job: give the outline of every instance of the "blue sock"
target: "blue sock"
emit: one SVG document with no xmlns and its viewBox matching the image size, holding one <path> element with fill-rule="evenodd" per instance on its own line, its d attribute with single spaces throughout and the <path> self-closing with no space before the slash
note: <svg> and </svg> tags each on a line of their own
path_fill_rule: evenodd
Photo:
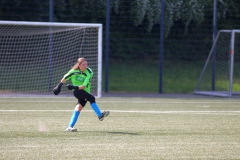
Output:
<svg viewBox="0 0 240 160">
<path fill-rule="evenodd" d="M 101 112 L 99 108 L 96 103 L 92 103 L 91 106 L 93 110 L 94 110 L 98 117 L 101 115 Z"/>
<path fill-rule="evenodd" d="M 74 110 L 73 114 L 71 118 L 71 120 L 69 124 L 69 127 L 73 127 L 75 124 L 80 114 L 80 112 L 75 110 Z"/>
</svg>

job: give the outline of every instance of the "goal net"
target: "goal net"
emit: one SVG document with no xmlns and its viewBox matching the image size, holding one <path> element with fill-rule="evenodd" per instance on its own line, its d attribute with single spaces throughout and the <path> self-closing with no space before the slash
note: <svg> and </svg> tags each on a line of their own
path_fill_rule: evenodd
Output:
<svg viewBox="0 0 240 160">
<path fill-rule="evenodd" d="M 233 94 L 239 94 L 240 88 L 240 74 L 239 70 L 240 64 L 240 30 L 220 30 L 218 33 L 215 41 L 204 66 L 201 74 L 194 91 L 195 95 L 196 94 L 227 97 L 232 97 Z"/>
<path fill-rule="evenodd" d="M 101 97 L 102 51 L 102 24 L 92 24 L 70 23 L 59 23 L 37 22 L 0 21 L 0 94 L 44 94 L 53 94 L 52 89 L 59 83 L 62 78 L 72 67 L 76 63 L 78 58 L 83 57 L 88 61 L 88 66 L 92 69 L 94 74 L 90 84 L 92 84 L 91 93 L 97 97 Z M 72 92 L 67 89 L 66 84 L 62 88 L 60 95 L 68 94 Z M 72 82 L 68 81 L 69 85 Z"/>
</svg>

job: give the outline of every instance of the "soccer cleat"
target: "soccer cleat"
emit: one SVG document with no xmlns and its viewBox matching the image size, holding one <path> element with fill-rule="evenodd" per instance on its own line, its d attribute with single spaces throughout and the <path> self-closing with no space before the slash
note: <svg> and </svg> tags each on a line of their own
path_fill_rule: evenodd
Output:
<svg viewBox="0 0 240 160">
<path fill-rule="evenodd" d="M 105 117 L 107 117 L 109 115 L 110 111 L 105 111 L 98 117 L 101 122 Z"/>
<path fill-rule="evenodd" d="M 77 132 L 77 129 L 72 127 L 69 127 L 65 130 L 68 132 Z"/>
</svg>

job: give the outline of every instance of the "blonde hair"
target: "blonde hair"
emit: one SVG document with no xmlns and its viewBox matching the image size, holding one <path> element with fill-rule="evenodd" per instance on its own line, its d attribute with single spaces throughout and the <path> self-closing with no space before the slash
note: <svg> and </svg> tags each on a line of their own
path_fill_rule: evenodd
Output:
<svg viewBox="0 0 240 160">
<path fill-rule="evenodd" d="M 85 58 L 81 57 L 82 58 L 78 58 L 77 62 L 75 64 L 72 68 L 72 69 L 76 69 L 74 70 L 78 69 L 80 64 L 84 61 L 86 61 Z"/>
</svg>

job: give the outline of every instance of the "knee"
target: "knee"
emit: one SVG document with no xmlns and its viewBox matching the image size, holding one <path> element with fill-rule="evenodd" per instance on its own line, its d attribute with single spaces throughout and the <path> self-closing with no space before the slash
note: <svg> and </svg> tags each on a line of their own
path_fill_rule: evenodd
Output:
<svg viewBox="0 0 240 160">
<path fill-rule="evenodd" d="M 95 103 L 95 97 L 91 95 L 89 98 L 89 100 L 90 104 Z"/>
<path fill-rule="evenodd" d="M 75 108 L 76 111 L 80 112 L 82 109 L 83 108 L 81 104 L 77 104 Z"/>
</svg>

